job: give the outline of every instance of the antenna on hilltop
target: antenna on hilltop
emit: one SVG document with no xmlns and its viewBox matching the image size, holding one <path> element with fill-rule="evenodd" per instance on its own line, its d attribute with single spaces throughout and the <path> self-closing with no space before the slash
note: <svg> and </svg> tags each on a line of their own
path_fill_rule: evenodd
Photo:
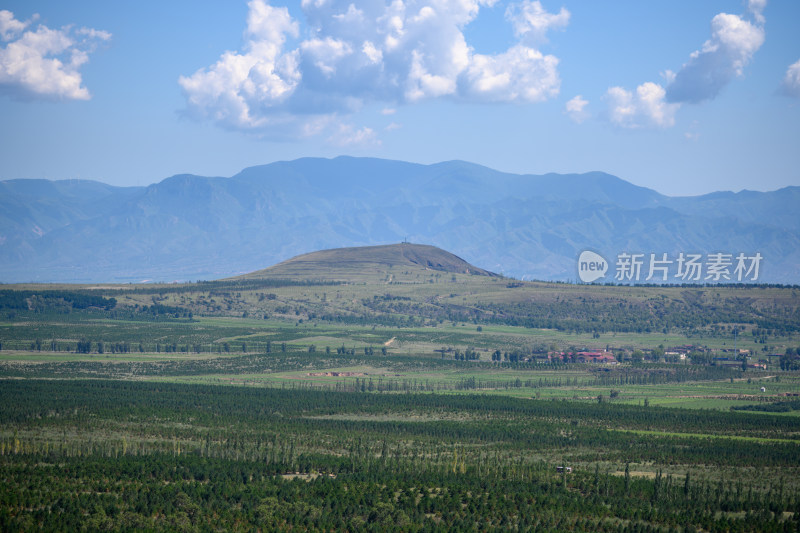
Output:
<svg viewBox="0 0 800 533">
<path fill-rule="evenodd" d="M 403 244 L 408 244 L 408 237 L 405 237 L 402 243 Z"/>
</svg>

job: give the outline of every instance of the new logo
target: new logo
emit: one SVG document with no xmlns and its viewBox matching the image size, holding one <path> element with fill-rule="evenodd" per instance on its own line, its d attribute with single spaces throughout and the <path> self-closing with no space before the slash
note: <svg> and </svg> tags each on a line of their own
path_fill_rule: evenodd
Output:
<svg viewBox="0 0 800 533">
<path fill-rule="evenodd" d="M 585 283 L 591 283 L 605 276 L 608 269 L 608 262 L 601 255 L 589 250 L 585 250 L 580 255 L 578 261 L 578 272 L 580 280 Z"/>
</svg>

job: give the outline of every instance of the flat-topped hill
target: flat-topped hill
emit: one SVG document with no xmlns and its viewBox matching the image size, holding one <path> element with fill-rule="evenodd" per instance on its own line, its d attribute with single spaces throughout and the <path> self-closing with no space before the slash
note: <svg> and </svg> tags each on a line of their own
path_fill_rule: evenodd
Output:
<svg viewBox="0 0 800 533">
<path fill-rule="evenodd" d="M 344 280 L 352 280 L 364 275 L 389 272 L 393 270 L 423 270 L 494 277 L 496 274 L 474 266 L 455 255 L 434 246 L 408 243 L 399 244 L 341 248 L 323 250 L 300 255 L 268 268 L 240 276 L 235 279 L 285 278 Z"/>
</svg>

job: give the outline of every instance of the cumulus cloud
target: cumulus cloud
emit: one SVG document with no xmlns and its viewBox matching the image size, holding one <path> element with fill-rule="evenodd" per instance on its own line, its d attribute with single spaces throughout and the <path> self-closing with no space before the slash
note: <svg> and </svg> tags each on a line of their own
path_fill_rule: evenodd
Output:
<svg viewBox="0 0 800 533">
<path fill-rule="evenodd" d="M 187 111 L 196 117 L 208 119 L 229 128 L 279 136 L 297 136 L 320 130 L 319 125 L 356 111 L 369 102 L 380 102 L 390 107 L 443 97 L 463 101 L 521 103 L 541 102 L 559 94 L 558 58 L 540 52 L 532 42 L 543 41 L 547 30 L 565 28 L 570 15 L 563 7 L 558 14 L 549 14 L 538 1 L 523 0 L 519 5 L 510 7 L 507 16 L 519 41 L 498 54 L 477 54 L 465 39 L 464 28 L 478 17 L 481 7 L 493 5 L 497 0 L 378 0 L 353 4 L 352 0 L 303 0 L 301 5 L 306 22 L 301 31 L 300 22 L 292 18 L 286 8 L 271 7 L 266 0 L 250 0 L 247 28 L 242 50 L 225 52 L 215 64 L 179 79 L 187 100 Z M 318 127 L 305 127 L 312 122 Z"/>
<path fill-rule="evenodd" d="M 0 40 L 5 41 L 11 40 L 16 35 L 20 33 L 30 25 L 31 21 L 20 21 L 16 19 L 11 11 L 5 10 L 0 10 Z M 38 16 L 34 14 L 34 19 L 38 18 Z"/>
<path fill-rule="evenodd" d="M 568 101 L 565 105 L 565 112 L 570 118 L 570 119 L 579 124 L 586 120 L 589 116 L 589 114 L 585 109 L 589 102 L 580 95 L 577 95 Z"/>
<path fill-rule="evenodd" d="M 13 96 L 22 99 L 65 99 L 88 100 L 91 96 L 87 88 L 83 86 L 80 69 L 88 60 L 97 43 L 111 39 L 111 33 L 89 28 L 74 29 L 69 26 L 53 29 L 40 25 L 34 29 L 29 29 L 38 16 L 29 21 L 19 21 L 9 10 L 0 10 L 0 76 L 0 86 Z"/>
<path fill-rule="evenodd" d="M 652 82 L 642 83 L 633 93 L 621 87 L 611 87 L 605 96 L 609 104 L 608 117 L 613 124 L 626 128 L 658 127 L 664 128 L 673 126 L 675 114 L 682 104 L 698 103 L 715 98 L 730 81 L 743 75 L 744 69 L 765 40 L 763 9 L 766 5 L 767 0 L 748 0 L 747 8 L 754 21 L 745 20 L 744 16 L 719 13 L 711 20 L 711 36 L 700 49 L 691 54 L 689 59 L 677 73 L 668 70 L 663 73 L 667 87 Z"/>
<path fill-rule="evenodd" d="M 797 61 L 788 67 L 788 68 L 782 84 L 782 91 L 788 96 L 800 98 L 800 60 Z"/>
<path fill-rule="evenodd" d="M 765 35 L 763 26 L 748 21 L 739 16 L 721 13 L 712 18 L 712 36 L 701 49 L 692 53 L 688 62 L 675 75 L 675 79 L 667 86 L 667 99 L 671 102 L 697 103 L 714 98 L 734 78 L 743 74 L 744 68 L 764 42 Z"/>
<path fill-rule="evenodd" d="M 665 97 L 665 90 L 662 86 L 652 82 L 647 82 L 637 87 L 635 92 L 628 91 L 621 87 L 613 87 L 608 90 L 606 97 L 609 102 L 609 118 L 612 123 L 620 127 L 632 129 L 647 127 L 665 128 L 673 126 L 675 122 L 674 115 L 680 105 L 666 102 Z"/>
<path fill-rule="evenodd" d="M 466 72 L 467 83 L 463 86 L 463 93 L 478 100 L 490 101 L 537 102 L 544 101 L 557 95 L 560 87 L 560 80 L 557 69 L 558 59 L 551 55 L 544 55 L 537 50 L 520 44 L 513 47 L 503 53 L 495 55 L 487 55 L 475 54 Z"/>
<path fill-rule="evenodd" d="M 567 26 L 571 15 L 569 11 L 562 7 L 558 14 L 548 13 L 539 0 L 532 1 L 525 0 L 521 3 L 510 5 L 506 11 L 506 18 L 512 23 L 515 34 L 519 37 L 527 38 L 537 41 L 545 41 L 547 32 L 554 29 L 562 29 Z"/>
<path fill-rule="evenodd" d="M 295 91 L 301 77 L 298 67 L 298 52 L 284 53 L 283 48 L 288 36 L 297 37 L 299 30 L 297 23 L 292 20 L 286 8 L 275 8 L 261 1 L 252 1 L 249 5 L 244 53 L 226 51 L 215 64 L 206 69 L 200 69 L 191 76 L 178 78 L 188 101 L 189 109 L 203 116 L 208 116 L 224 126 L 247 129 L 269 126 L 279 127 L 291 121 L 280 105 Z"/>
</svg>

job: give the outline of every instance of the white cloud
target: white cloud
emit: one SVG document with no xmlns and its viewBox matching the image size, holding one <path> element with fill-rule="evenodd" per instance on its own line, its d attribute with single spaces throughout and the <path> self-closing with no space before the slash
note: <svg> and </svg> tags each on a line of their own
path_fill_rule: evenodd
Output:
<svg viewBox="0 0 800 533">
<path fill-rule="evenodd" d="M 348 7 L 346 13 L 334 14 L 333 17 L 339 21 L 346 24 L 356 24 L 363 23 L 365 19 L 364 16 L 364 12 L 360 9 L 356 8 L 354 4 L 351 3 Z"/>
<path fill-rule="evenodd" d="M 675 75 L 674 79 L 667 87 L 667 99 L 671 102 L 680 102 L 697 103 L 714 98 L 734 78 L 743 74 L 743 70 L 763 43 L 765 38 L 763 26 L 752 23 L 736 15 L 721 13 L 712 18 L 712 36 L 701 49 L 692 53 L 689 60 Z"/>
<path fill-rule="evenodd" d="M 112 36 L 108 32 L 87 28 L 81 28 L 74 30 L 69 26 L 56 30 L 40 25 L 34 30 L 29 30 L 32 21 L 23 22 L 14 18 L 13 13 L 3 9 L 0 13 L 0 40 L 8 44 L 0 47 L 0 86 L 6 88 L 13 96 L 24 99 L 66 99 L 87 100 L 91 97 L 87 88 L 83 86 L 80 67 L 88 61 L 89 55 L 95 48 L 97 41 L 108 41 Z"/>
<path fill-rule="evenodd" d="M 767 0 L 748 0 L 748 9 L 753 16 L 755 21 L 760 24 L 764 24 L 765 20 L 763 15 L 763 11 L 767 4 Z"/>
<path fill-rule="evenodd" d="M 11 11 L 5 10 L 0 10 L 0 40 L 4 41 L 8 41 L 21 32 L 30 25 L 31 21 L 20 21 L 16 19 Z M 35 14 L 33 18 L 38 18 Z"/>
<path fill-rule="evenodd" d="M 785 95 L 800 98 L 800 60 L 797 61 L 788 67 L 788 68 L 782 84 L 782 89 Z"/>
<path fill-rule="evenodd" d="M 342 147 L 351 146 L 361 147 L 372 146 L 379 146 L 381 143 L 376 134 L 370 127 L 363 127 L 359 129 L 349 124 L 341 124 L 335 133 L 328 138 L 328 142 L 334 145 Z"/>
<path fill-rule="evenodd" d="M 669 103 L 665 101 L 665 89 L 661 86 L 652 82 L 647 82 L 637 87 L 635 93 L 628 91 L 621 87 L 613 87 L 608 90 L 606 97 L 609 102 L 609 118 L 612 123 L 620 127 L 632 129 L 647 127 L 666 128 L 674 125 L 674 116 L 680 104 Z"/>
<path fill-rule="evenodd" d="M 273 56 L 277 54 L 285 41 L 285 35 L 298 36 L 299 28 L 297 23 L 293 21 L 286 8 L 275 8 L 262 0 L 251 0 L 248 5 L 247 29 L 246 33 L 250 38 L 251 42 L 265 43 L 274 46 Z"/>
<path fill-rule="evenodd" d="M 107 41 L 111 39 L 112 35 L 111 33 L 103 30 L 97 30 L 95 29 L 82 27 L 76 30 L 76 34 L 80 35 L 85 36 L 92 39 L 99 39 L 103 41 Z"/>
<path fill-rule="evenodd" d="M 364 41 L 362 47 L 362 51 L 368 58 L 371 62 L 377 64 L 381 62 L 383 58 L 383 53 L 372 42 L 368 41 Z"/>
<path fill-rule="evenodd" d="M 427 98 L 434 98 L 455 93 L 456 87 L 456 76 L 459 70 L 452 60 L 441 60 L 440 58 L 428 56 L 420 50 L 411 50 L 411 63 L 406 83 L 406 89 L 404 93 L 405 99 L 412 102 Z"/>
<path fill-rule="evenodd" d="M 526 37 L 536 41 L 545 41 L 547 32 L 553 29 L 562 29 L 567 26 L 571 15 L 569 11 L 562 7 L 558 14 L 547 13 L 539 0 L 524 0 L 518 4 L 511 4 L 506 11 L 506 18 L 512 23 L 515 34 L 519 37 Z"/>
<path fill-rule="evenodd" d="M 287 36 L 297 36 L 299 30 L 296 22 L 292 20 L 286 8 L 275 8 L 260 0 L 252 0 L 249 4 L 246 36 L 245 53 L 226 51 L 216 63 L 207 69 L 201 69 L 188 77 L 180 76 L 179 81 L 187 98 L 190 111 L 213 120 L 225 126 L 236 129 L 254 129 L 270 127 L 283 127 L 290 119 L 280 106 L 294 92 L 301 78 L 296 52 L 283 53 L 283 49 Z"/>
<path fill-rule="evenodd" d="M 503 52 L 489 55 L 476 53 L 466 40 L 463 28 L 478 17 L 481 7 L 493 5 L 497 0 L 376 0 L 356 4 L 350 0 L 302 0 L 305 23 L 301 38 L 300 24 L 290 16 L 287 9 L 271 7 L 266 0 L 251 0 L 243 49 L 223 53 L 217 63 L 178 80 L 187 98 L 187 112 L 199 118 L 209 119 L 225 127 L 285 136 L 310 131 L 302 125 L 311 120 L 318 124 L 360 109 L 368 102 L 382 102 L 391 107 L 437 98 L 483 102 L 540 102 L 559 94 L 558 57 L 544 54 L 531 44 L 533 37 L 542 41 L 547 30 L 565 27 L 570 15 L 564 8 L 557 14 L 548 14 L 539 3 L 526 0 L 511 10 L 517 16 L 512 22 L 520 40 Z M 288 37 L 299 39 L 292 47 L 287 46 Z"/>
<path fill-rule="evenodd" d="M 324 39 L 312 39 L 304 41 L 301 45 L 300 48 L 304 57 L 313 61 L 315 67 L 327 77 L 334 75 L 336 71 L 336 65 L 339 61 L 353 52 L 351 45 L 341 40 L 328 37 Z"/>
<path fill-rule="evenodd" d="M 495 55 L 486 55 L 474 54 L 473 60 L 466 73 L 467 83 L 465 88 L 468 94 L 479 100 L 514 102 L 540 102 L 556 96 L 560 88 L 560 79 L 557 71 L 558 59 L 551 55 L 544 55 L 537 50 L 520 44 L 501 54 Z"/>
<path fill-rule="evenodd" d="M 589 114 L 585 109 L 589 102 L 580 95 L 576 95 L 565 104 L 565 112 L 570 118 L 570 119 L 579 124 L 586 120 L 589 116 Z"/>
<path fill-rule="evenodd" d="M 711 20 L 711 38 L 704 43 L 701 49 L 692 53 L 689 60 L 677 73 L 670 70 L 663 71 L 662 75 L 666 82 L 666 88 L 653 82 L 647 82 L 639 85 L 634 93 L 620 87 L 612 87 L 605 95 L 609 104 L 608 118 L 615 125 L 625 128 L 638 128 L 649 127 L 664 128 L 674 126 L 675 114 L 683 103 L 698 103 L 715 98 L 732 79 L 743 74 L 744 68 L 765 40 L 763 11 L 767 0 L 748 0 L 748 9 L 756 23 L 751 22 L 737 15 L 719 13 Z"/>
</svg>

